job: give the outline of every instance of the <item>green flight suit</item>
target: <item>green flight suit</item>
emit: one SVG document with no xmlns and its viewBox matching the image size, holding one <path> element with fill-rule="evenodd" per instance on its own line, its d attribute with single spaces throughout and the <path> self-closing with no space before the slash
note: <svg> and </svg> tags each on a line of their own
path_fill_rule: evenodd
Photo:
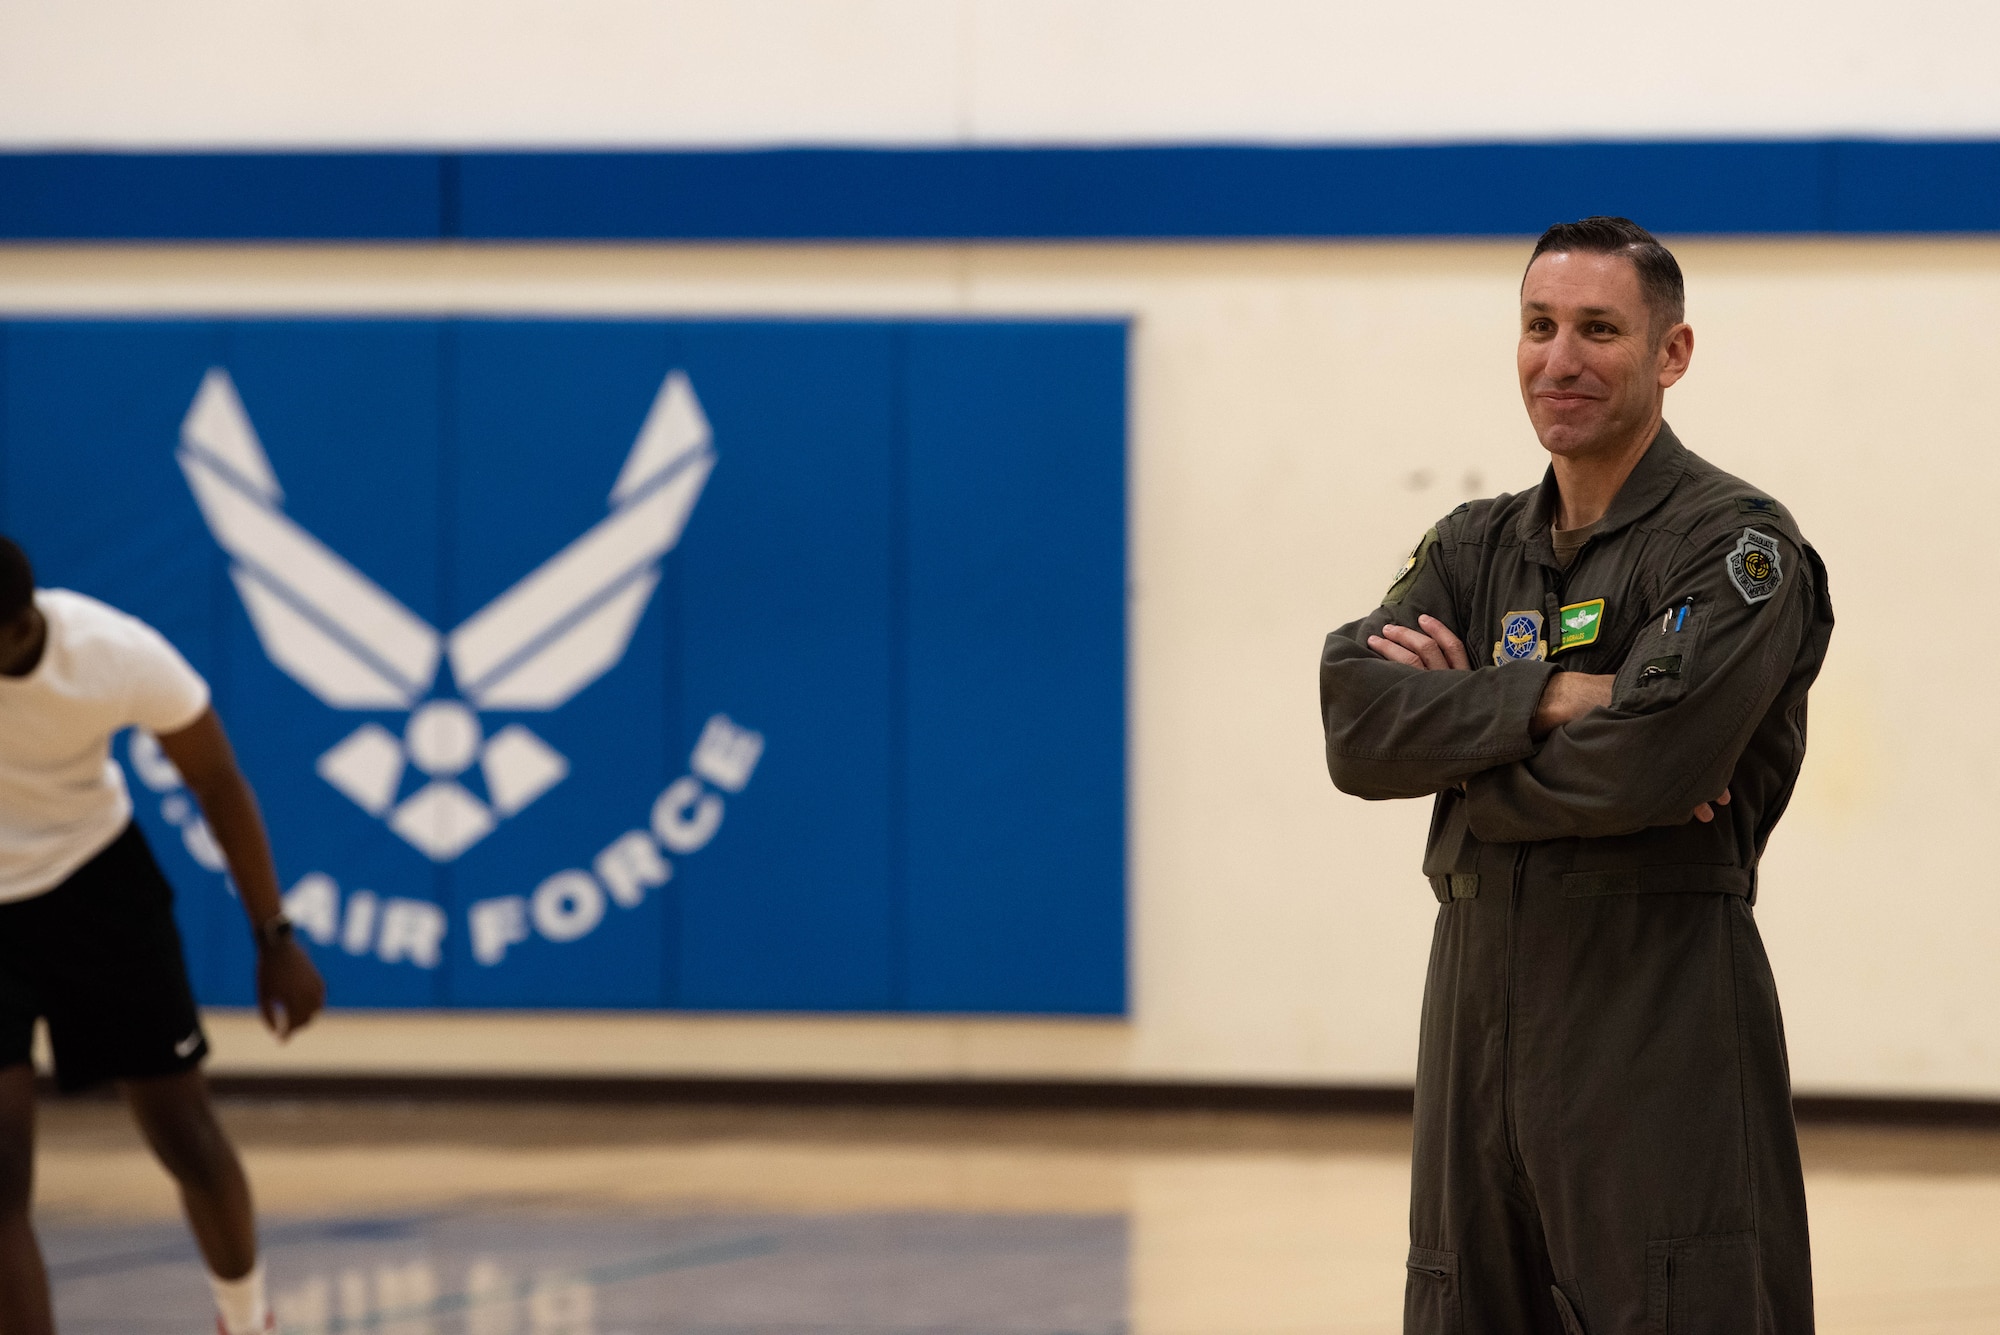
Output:
<svg viewBox="0 0 2000 1335">
<path fill-rule="evenodd" d="M 1781 505 L 1687 451 L 1664 426 L 1588 542 L 1564 571 L 1550 544 L 1557 497 L 1552 472 L 1532 491 L 1463 505 L 1427 535 L 1377 611 L 1327 637 L 1319 677 L 1329 771 L 1340 790 L 1369 799 L 1435 798 L 1423 869 L 1440 903 L 1425 993 L 1418 1066 L 1406 1331 L 1413 1335 L 1800 1335 L 1814 1328 L 1805 1206 L 1778 998 L 1752 913 L 1759 859 L 1792 794 L 1804 753 L 1807 693 L 1824 659 L 1833 623 L 1824 568 Z M 1461 635 L 1475 670 L 1423 671 L 1382 660 L 1365 643 L 1391 621 L 1412 628 L 1426 612 Z M 1529 723 L 1551 674 L 1563 670 L 1616 675 L 1612 702 L 1535 742 Z M 1690 813 L 1728 788 L 1732 801 L 1705 825 Z"/>
</svg>

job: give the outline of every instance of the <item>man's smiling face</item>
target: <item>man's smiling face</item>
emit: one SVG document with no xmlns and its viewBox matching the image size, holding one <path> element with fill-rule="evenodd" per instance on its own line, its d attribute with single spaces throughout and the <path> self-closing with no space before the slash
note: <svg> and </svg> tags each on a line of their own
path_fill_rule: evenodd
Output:
<svg viewBox="0 0 2000 1335">
<path fill-rule="evenodd" d="M 1656 332 L 1634 263 L 1624 254 L 1550 251 L 1535 259 L 1523 280 L 1517 366 L 1525 405 L 1541 443 L 1550 453 L 1574 460 L 1623 451 L 1657 421 L 1666 388 L 1682 377 L 1692 350 L 1692 333 L 1684 323 Z"/>
</svg>

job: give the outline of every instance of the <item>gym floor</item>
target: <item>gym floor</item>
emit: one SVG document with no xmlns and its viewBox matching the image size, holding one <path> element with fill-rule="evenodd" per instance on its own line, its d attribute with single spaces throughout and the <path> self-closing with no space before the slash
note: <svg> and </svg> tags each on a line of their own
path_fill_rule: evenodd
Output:
<svg viewBox="0 0 2000 1335">
<path fill-rule="evenodd" d="M 1388 1335 L 1399 1330 L 1410 1129 L 1404 1117 L 1174 1113 L 1004 1112 L 546 1104 L 232 1101 L 223 1106 L 258 1193 L 274 1298 L 285 1335 L 367 1331 L 399 1335 L 1114 1335 Z M 2000 1131 L 1810 1125 L 1803 1129 L 1822 1335 L 1961 1335 L 2000 1331 Z M 167 1180 L 148 1158 L 118 1103 L 87 1098 L 43 1103 L 37 1212 L 65 1335 L 211 1330 L 206 1289 Z"/>
</svg>

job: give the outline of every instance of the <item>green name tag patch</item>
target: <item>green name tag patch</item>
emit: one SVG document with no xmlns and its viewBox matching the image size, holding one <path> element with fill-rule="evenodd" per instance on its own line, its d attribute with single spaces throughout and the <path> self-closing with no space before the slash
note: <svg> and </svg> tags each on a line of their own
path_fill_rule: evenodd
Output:
<svg viewBox="0 0 2000 1335">
<path fill-rule="evenodd" d="M 1600 598 L 1566 606 L 1560 609 L 1558 619 L 1560 630 L 1560 637 L 1556 652 L 1595 643 L 1599 639 L 1606 600 Z"/>
</svg>

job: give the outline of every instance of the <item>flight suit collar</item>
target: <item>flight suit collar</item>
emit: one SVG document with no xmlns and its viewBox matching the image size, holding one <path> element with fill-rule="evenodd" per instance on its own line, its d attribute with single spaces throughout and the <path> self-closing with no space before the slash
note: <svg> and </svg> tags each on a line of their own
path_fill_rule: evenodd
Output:
<svg viewBox="0 0 2000 1335">
<path fill-rule="evenodd" d="M 1622 485 L 1614 501 L 1596 527 L 1594 538 L 1606 537 L 1650 513 L 1669 496 L 1684 472 L 1683 461 L 1687 451 L 1664 420 L 1650 447 Z M 1551 464 L 1519 521 L 1518 534 L 1530 559 L 1559 570 L 1550 533 L 1556 517 L 1559 491 Z"/>
</svg>

